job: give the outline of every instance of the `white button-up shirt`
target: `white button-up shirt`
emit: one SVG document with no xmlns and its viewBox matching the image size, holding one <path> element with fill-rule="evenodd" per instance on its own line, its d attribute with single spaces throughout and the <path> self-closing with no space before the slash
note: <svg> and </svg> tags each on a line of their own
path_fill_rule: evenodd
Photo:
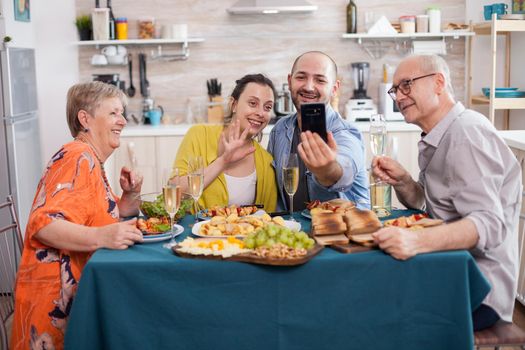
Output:
<svg viewBox="0 0 525 350">
<path fill-rule="evenodd" d="M 461 103 L 457 103 L 446 116 L 427 134 L 419 142 L 419 161 L 420 171 L 419 182 L 424 188 L 426 209 L 433 217 L 442 219 L 448 222 L 466 218 L 474 222 L 479 236 L 479 241 L 471 253 L 477 262 L 480 269 L 491 284 L 492 289 L 483 303 L 493 308 L 504 321 L 512 321 L 512 315 L 517 286 L 519 264 L 518 249 L 518 225 L 522 194 L 521 170 L 515 157 L 488 119 L 475 111 L 465 109 Z"/>
</svg>

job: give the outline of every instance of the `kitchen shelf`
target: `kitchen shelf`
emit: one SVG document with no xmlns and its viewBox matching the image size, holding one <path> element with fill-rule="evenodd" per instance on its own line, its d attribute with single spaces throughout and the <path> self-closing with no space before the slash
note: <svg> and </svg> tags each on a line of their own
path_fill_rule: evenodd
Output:
<svg viewBox="0 0 525 350">
<path fill-rule="evenodd" d="M 469 77 L 468 92 L 469 100 L 470 104 L 489 104 L 489 119 L 494 125 L 495 113 L 496 110 L 503 110 L 504 122 L 503 129 L 509 129 L 509 110 L 516 109 L 525 109 L 525 98 L 495 98 L 497 57 L 497 35 L 505 35 L 505 55 L 504 62 L 505 66 L 504 77 L 504 87 L 510 86 L 510 80 L 511 74 L 510 70 L 511 62 L 511 32 L 525 32 L 525 20 L 501 20 L 497 19 L 497 15 L 493 14 L 491 21 L 472 25 L 472 30 L 478 35 L 491 35 L 491 47 L 489 53 L 492 57 L 490 79 L 490 95 L 488 98 L 484 96 L 472 96 L 472 74 L 471 70 L 472 54 L 472 39 L 469 37 L 468 48 L 468 73 Z"/>
<path fill-rule="evenodd" d="M 188 43 L 199 43 L 205 40 L 202 38 L 187 38 L 186 40 L 174 39 L 140 39 L 118 40 L 107 40 L 97 41 L 93 40 L 87 41 L 80 41 L 74 42 L 75 45 L 82 46 L 94 46 L 98 49 L 100 46 L 115 45 L 140 46 L 156 45 L 157 49 L 156 52 L 152 52 L 150 56 L 152 60 L 173 61 L 186 60 L 189 56 L 189 50 Z M 166 45 L 181 45 L 181 52 L 164 54 L 162 47 Z"/>
<path fill-rule="evenodd" d="M 204 38 L 188 38 L 187 40 L 169 39 L 139 39 L 117 40 L 101 40 L 95 41 L 96 40 L 81 41 L 77 41 L 73 43 L 79 46 L 93 46 L 116 45 L 160 45 L 173 44 L 194 43 L 204 42 Z"/>
<path fill-rule="evenodd" d="M 493 104 L 495 109 L 525 109 L 525 98 L 494 98 Z M 490 104 L 490 99 L 482 95 L 472 96 L 471 101 L 472 104 Z"/>
<path fill-rule="evenodd" d="M 346 33 L 341 36 L 342 39 L 354 39 L 362 48 L 366 52 L 374 59 L 382 58 L 386 52 L 388 48 L 384 46 L 384 41 L 405 42 L 411 42 L 420 39 L 439 39 L 444 40 L 447 38 L 458 39 L 464 37 L 469 37 L 475 35 L 475 32 L 460 30 L 462 31 L 451 31 L 436 33 L 407 33 L 385 34 L 374 34 L 362 33 L 350 34 Z M 367 41 L 367 45 L 363 44 Z"/>
<path fill-rule="evenodd" d="M 472 36 L 476 33 L 468 31 L 449 31 L 451 32 L 431 33 L 408 33 L 386 34 L 370 34 L 366 33 L 346 34 L 348 33 L 342 34 L 342 39 L 357 39 L 358 43 L 361 43 L 363 39 L 384 39 L 388 40 L 397 39 L 407 39 L 430 38 L 440 38 L 451 37 L 455 39 L 462 37 Z"/>
</svg>

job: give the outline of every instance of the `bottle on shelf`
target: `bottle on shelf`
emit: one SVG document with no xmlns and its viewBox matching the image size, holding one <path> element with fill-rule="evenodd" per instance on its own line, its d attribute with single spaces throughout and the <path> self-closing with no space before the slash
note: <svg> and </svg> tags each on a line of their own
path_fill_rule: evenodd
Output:
<svg viewBox="0 0 525 350">
<path fill-rule="evenodd" d="M 117 40 L 124 40 L 128 39 L 128 23 L 127 18 L 123 17 L 118 17 L 120 18 L 116 18 L 116 36 Z"/>
<path fill-rule="evenodd" d="M 357 8 L 353 0 L 350 0 L 347 6 L 346 12 L 347 20 L 347 33 L 357 33 Z"/>
<path fill-rule="evenodd" d="M 116 38 L 116 22 L 114 14 L 112 10 L 111 1 L 112 0 L 107 0 L 107 8 L 109 8 L 109 39 L 111 40 L 115 40 Z"/>
</svg>

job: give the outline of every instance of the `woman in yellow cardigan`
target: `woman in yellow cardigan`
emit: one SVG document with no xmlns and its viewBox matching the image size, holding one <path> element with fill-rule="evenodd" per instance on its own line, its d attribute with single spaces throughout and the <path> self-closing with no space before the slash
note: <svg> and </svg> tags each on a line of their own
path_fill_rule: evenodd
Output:
<svg viewBox="0 0 525 350">
<path fill-rule="evenodd" d="M 200 207 L 209 208 L 215 205 L 232 205 L 263 204 L 266 212 L 272 212 L 276 209 L 277 192 L 275 176 L 275 171 L 272 165 L 272 157 L 255 139 L 261 136 L 270 119 L 276 95 L 273 82 L 261 74 L 251 74 L 237 80 L 229 102 L 229 115 L 225 116 L 224 125 L 194 125 L 185 136 L 178 150 L 174 166 L 179 169 L 179 173 L 184 176 L 179 182 L 183 191 L 187 191 L 187 180 L 184 175 L 188 174 L 188 162 L 191 156 L 202 156 L 204 161 L 204 191 L 199 200 Z"/>
</svg>

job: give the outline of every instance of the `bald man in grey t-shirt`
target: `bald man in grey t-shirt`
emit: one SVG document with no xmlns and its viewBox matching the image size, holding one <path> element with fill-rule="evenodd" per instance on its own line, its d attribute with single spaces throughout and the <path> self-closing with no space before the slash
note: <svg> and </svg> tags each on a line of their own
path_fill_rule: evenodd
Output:
<svg viewBox="0 0 525 350">
<path fill-rule="evenodd" d="M 522 191 L 521 170 L 515 157 L 489 121 L 481 114 L 467 109 L 460 103 L 454 101 L 448 67 L 442 58 L 430 55 L 409 57 L 400 63 L 394 76 L 394 84 L 389 93 L 396 102 L 406 122 L 420 126 L 423 132 L 418 145 L 420 174 L 417 183 L 399 163 L 387 157 L 376 157 L 372 163 L 374 176 L 391 184 L 401 202 L 408 207 L 427 210 L 432 217 L 446 220 L 446 225 L 415 231 L 408 231 L 401 228 L 385 228 L 375 233 L 374 237 L 381 249 L 398 259 L 404 260 L 421 253 L 446 250 L 469 249 L 481 270 L 490 283 L 492 288 L 480 307 L 473 312 L 474 330 L 480 330 L 491 326 L 499 319 L 511 322 L 517 285 L 518 267 L 518 226 Z"/>
</svg>

